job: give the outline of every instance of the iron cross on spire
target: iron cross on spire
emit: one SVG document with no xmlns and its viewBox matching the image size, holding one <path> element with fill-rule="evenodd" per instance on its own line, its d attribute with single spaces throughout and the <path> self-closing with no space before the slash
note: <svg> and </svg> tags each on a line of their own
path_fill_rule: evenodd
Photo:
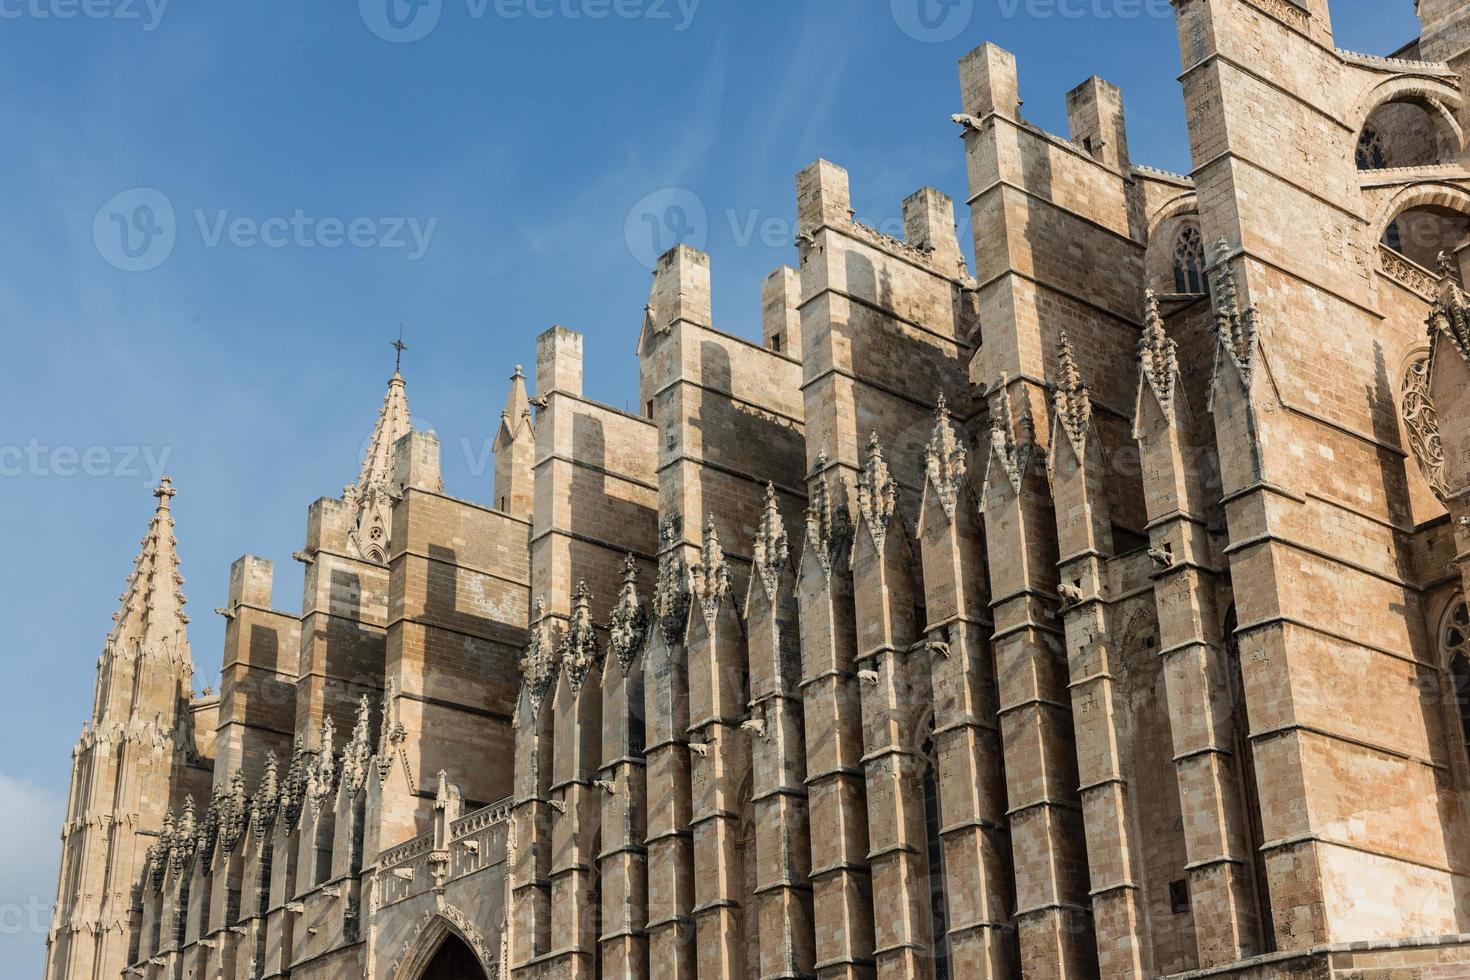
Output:
<svg viewBox="0 0 1470 980">
<path fill-rule="evenodd" d="M 401 321 L 399 338 L 390 345 L 396 350 L 395 373 L 399 372 L 401 368 L 401 357 L 403 352 L 409 349 L 403 341 L 403 325 Z"/>
</svg>

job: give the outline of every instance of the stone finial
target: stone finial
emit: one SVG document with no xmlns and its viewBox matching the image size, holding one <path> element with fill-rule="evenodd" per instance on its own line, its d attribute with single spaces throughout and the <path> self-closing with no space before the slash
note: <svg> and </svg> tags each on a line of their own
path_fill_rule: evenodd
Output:
<svg viewBox="0 0 1470 980">
<path fill-rule="evenodd" d="M 882 552 L 890 522 L 896 512 L 897 500 L 897 482 L 892 478 L 883 455 L 877 432 L 873 431 L 868 442 L 866 462 L 857 479 L 856 492 L 860 523 L 866 526 L 877 551 Z"/>
<path fill-rule="evenodd" d="M 324 718 L 321 732 L 319 749 L 314 759 L 308 764 L 307 773 L 306 798 L 314 816 L 319 814 L 324 806 L 330 801 L 336 785 L 335 727 L 330 716 Z"/>
<path fill-rule="evenodd" d="M 789 544 L 783 521 L 778 508 L 774 484 L 767 483 L 765 503 L 762 519 L 756 534 L 753 549 L 753 563 L 768 597 L 774 599 L 779 589 L 780 578 L 790 559 Z"/>
<path fill-rule="evenodd" d="M 531 626 L 531 638 L 521 662 L 524 684 L 529 694 L 533 716 L 538 715 L 547 693 L 551 688 L 559 665 L 553 648 L 544 634 L 543 622 L 546 616 L 545 599 L 538 596 Z"/>
<path fill-rule="evenodd" d="M 653 611 L 666 645 L 672 648 L 683 642 L 691 600 L 689 567 L 682 553 L 682 522 L 679 515 L 671 514 L 662 519 L 660 526 L 660 552 L 657 583 L 653 599 Z"/>
<path fill-rule="evenodd" d="M 1224 360 L 1228 358 L 1238 372 L 1243 383 L 1249 387 L 1253 369 L 1257 337 L 1257 310 L 1253 307 L 1241 310 L 1237 278 L 1227 263 L 1232 252 L 1228 243 L 1222 238 L 1215 246 L 1219 271 L 1215 278 L 1214 302 L 1216 345 L 1215 362 L 1211 387 L 1211 409 L 1213 405 L 1214 383 Z"/>
<path fill-rule="evenodd" d="M 274 751 L 270 751 L 267 756 L 264 773 L 250 804 L 250 822 L 257 841 L 263 838 L 276 813 L 280 791 L 279 785 L 278 762 Z"/>
<path fill-rule="evenodd" d="M 281 784 L 279 804 L 280 818 L 288 830 L 295 827 L 304 807 L 309 774 L 308 769 L 310 762 L 303 738 L 298 735 L 293 746 L 292 758 Z"/>
<path fill-rule="evenodd" d="M 706 524 L 700 560 L 690 567 L 691 592 L 698 601 L 707 624 L 713 625 L 721 603 L 730 591 L 730 573 L 718 537 L 713 514 L 711 514 Z"/>
<path fill-rule="evenodd" d="M 647 638 L 648 618 L 637 589 L 637 561 L 630 553 L 624 560 L 622 582 L 618 600 L 608 627 L 609 647 L 625 676 L 630 671 L 633 661 Z"/>
<path fill-rule="evenodd" d="M 585 581 L 579 583 L 573 597 L 573 610 L 569 626 L 562 638 L 559 651 L 559 656 L 567 675 L 569 688 L 574 696 L 579 693 L 591 669 L 602 660 L 590 611 L 591 595 Z"/>
<path fill-rule="evenodd" d="M 1053 398 L 1053 408 L 1057 420 L 1078 458 L 1082 458 L 1092 417 L 1092 408 L 1089 392 L 1081 377 L 1074 350 L 1066 331 L 1061 331 L 1058 342 L 1059 376 Z"/>
<path fill-rule="evenodd" d="M 1141 381 L 1150 385 L 1161 406 L 1167 410 L 1171 406 L 1178 374 L 1177 342 L 1166 335 L 1157 296 L 1150 288 L 1145 294 L 1144 327 L 1137 347 L 1141 368 Z"/>
<path fill-rule="evenodd" d="M 817 458 L 814 479 L 810 490 L 806 521 L 807 553 L 815 557 L 824 571 L 830 575 L 837 558 L 847 543 L 851 532 L 846 508 L 832 505 L 830 484 L 825 474 L 828 466 L 828 456 L 822 451 Z"/>
<path fill-rule="evenodd" d="M 955 516 L 960 488 L 966 473 L 966 448 L 958 439 L 952 425 L 946 399 L 941 393 L 936 402 L 934 429 L 924 451 L 926 481 L 933 489 L 945 514 L 951 519 Z"/>
<path fill-rule="evenodd" d="M 372 756 L 371 719 L 372 710 L 370 700 L 366 694 L 360 700 L 352 734 L 343 752 L 340 777 L 340 781 L 347 789 L 349 797 L 354 796 L 366 783 Z"/>
<path fill-rule="evenodd" d="M 226 853 L 232 852 L 243 834 L 246 827 L 250 813 L 243 770 L 238 768 L 232 773 L 227 791 L 223 794 L 220 810 L 220 832 L 223 849 Z"/>
</svg>

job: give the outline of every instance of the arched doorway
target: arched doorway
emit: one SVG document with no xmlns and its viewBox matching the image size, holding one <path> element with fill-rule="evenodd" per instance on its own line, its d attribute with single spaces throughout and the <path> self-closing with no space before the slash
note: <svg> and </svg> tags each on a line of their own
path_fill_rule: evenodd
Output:
<svg viewBox="0 0 1470 980">
<path fill-rule="evenodd" d="M 419 980 L 489 980 L 471 948 L 455 934 L 451 933 L 446 935 L 423 973 L 419 975 Z"/>
</svg>

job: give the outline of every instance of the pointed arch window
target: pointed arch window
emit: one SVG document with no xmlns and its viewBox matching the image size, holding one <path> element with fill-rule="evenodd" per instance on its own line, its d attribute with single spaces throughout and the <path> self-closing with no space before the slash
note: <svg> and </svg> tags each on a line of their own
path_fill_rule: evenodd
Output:
<svg viewBox="0 0 1470 980">
<path fill-rule="evenodd" d="M 1356 165 L 1358 169 L 1364 171 L 1385 169 L 1387 165 L 1383 139 L 1379 131 L 1371 126 L 1366 126 L 1360 134 L 1356 151 Z"/>
<path fill-rule="evenodd" d="M 1207 292 L 1205 271 L 1206 263 L 1201 233 L 1197 225 L 1189 224 L 1181 231 L 1175 245 L 1173 267 L 1176 293 L 1200 294 Z"/>
<path fill-rule="evenodd" d="M 941 830 L 942 824 L 940 788 L 938 776 L 938 754 L 933 732 L 932 714 L 923 728 L 927 733 L 920 747 L 923 767 L 923 787 L 927 856 L 929 868 L 929 885 L 935 980 L 951 980 L 948 915 L 947 910 L 947 886 Z"/>
<path fill-rule="evenodd" d="M 1454 706 L 1460 729 L 1460 739 L 1470 760 L 1470 609 L 1462 596 L 1453 604 L 1445 618 L 1441 631 L 1440 641 L 1445 664 L 1448 668 Z"/>
</svg>

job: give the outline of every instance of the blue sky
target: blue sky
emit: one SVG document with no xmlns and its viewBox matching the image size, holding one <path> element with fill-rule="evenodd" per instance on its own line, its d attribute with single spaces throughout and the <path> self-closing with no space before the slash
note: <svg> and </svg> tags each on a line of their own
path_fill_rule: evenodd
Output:
<svg viewBox="0 0 1470 980">
<path fill-rule="evenodd" d="M 302 575 L 289 555 L 303 544 L 306 505 L 351 481 L 393 363 L 389 343 L 406 323 L 405 373 L 415 421 L 440 433 L 449 493 L 489 502 L 488 448 L 513 366 L 532 361 L 534 335 L 555 322 L 586 333 L 589 395 L 620 406 L 636 401 L 635 345 L 654 246 L 644 212 L 668 218 L 662 234 L 689 228 L 713 255 L 716 324 L 735 333 L 758 336 L 760 279 L 793 256 L 794 173 L 820 156 L 849 168 L 860 219 L 891 227 L 903 198 L 926 183 L 964 199 L 955 61 L 986 39 L 1017 53 L 1027 118 L 1064 133 L 1064 92 L 1094 72 L 1123 87 L 1134 160 L 1188 172 L 1174 19 L 1101 14 L 1169 8 L 1163 0 L 1061 0 L 1081 18 L 1056 15 L 1057 0 L 958 0 L 920 21 L 914 0 L 426 0 L 388 20 L 386 1 L 232 4 L 121 0 L 79 0 L 0 0 L 0 211 L 0 335 L 9 369 L 0 391 L 0 484 L 7 560 L 0 567 L 8 689 L 0 732 L 0 975 L 38 976 L 46 916 L 30 911 L 53 900 L 58 831 L 72 745 L 89 708 L 96 660 L 153 502 L 148 491 L 165 470 L 180 488 L 174 503 L 199 687 L 217 682 L 228 563 L 247 551 L 276 561 L 276 607 L 298 610 Z M 1412 0 L 1333 0 L 1339 46 L 1387 54 L 1416 34 Z"/>
</svg>

